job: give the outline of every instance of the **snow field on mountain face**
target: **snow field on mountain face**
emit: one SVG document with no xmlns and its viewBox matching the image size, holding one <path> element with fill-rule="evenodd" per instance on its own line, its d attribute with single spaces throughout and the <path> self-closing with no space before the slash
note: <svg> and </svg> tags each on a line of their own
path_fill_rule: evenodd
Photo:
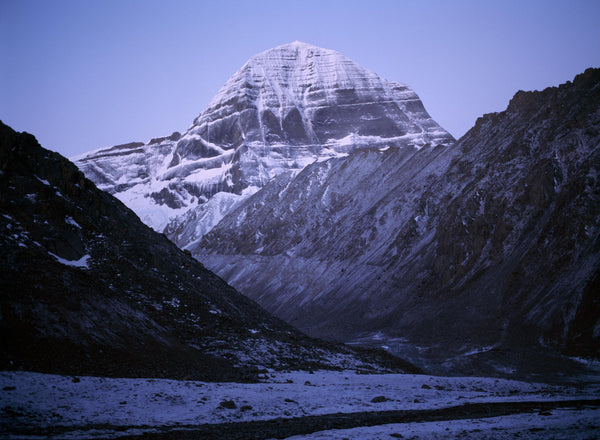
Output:
<svg viewBox="0 0 600 440">
<path fill-rule="evenodd" d="M 347 87 L 356 87 L 357 91 L 370 93 L 374 90 L 383 90 L 382 79 L 375 74 L 361 67 L 338 52 L 313 46 L 299 42 L 293 42 L 265 51 L 254 56 L 233 76 L 226 83 L 209 103 L 207 110 L 223 107 L 238 93 L 236 85 L 248 83 L 255 87 L 272 88 L 271 93 L 258 104 L 281 107 L 292 102 L 306 102 L 306 94 L 315 84 L 323 87 L 325 91 Z M 324 105 L 330 100 L 330 96 L 325 96 Z"/>
<path fill-rule="evenodd" d="M 177 240 L 181 238 L 189 243 L 185 246 L 182 246 L 183 250 L 196 245 L 205 233 L 210 231 L 228 212 L 232 210 L 242 201 L 254 193 L 258 189 L 255 187 L 249 187 L 244 190 L 241 195 L 231 193 L 221 192 L 217 193 L 205 203 L 200 205 L 195 209 L 189 211 L 180 217 L 171 218 L 172 223 L 185 225 L 181 234 L 175 234 L 170 238 L 177 244 L 181 243 Z"/>
<path fill-rule="evenodd" d="M 165 204 L 158 204 L 144 192 L 133 189 L 113 195 L 136 213 L 142 222 L 158 232 L 162 232 L 165 227 L 173 216 L 180 215 L 197 206 L 197 202 L 178 209 L 171 208 Z"/>
<path fill-rule="evenodd" d="M 154 427 L 273 419 L 277 417 L 291 417 L 367 411 L 430 409 L 477 402 L 534 401 L 597 398 L 600 392 L 600 384 L 573 387 L 548 385 L 489 378 L 390 374 L 382 375 L 361 375 L 348 371 L 338 372 L 318 371 L 313 374 L 307 372 L 273 373 L 267 374 L 261 384 L 213 383 L 156 379 L 116 379 L 97 377 L 74 377 L 25 372 L 0 372 L 0 386 L 4 390 L 0 398 L 0 433 L 17 427 L 44 428 L 53 426 L 82 427 L 93 424 L 103 424 L 150 429 Z M 220 404 L 225 401 L 233 401 L 235 408 L 227 409 Z M 374 399 L 382 396 L 386 399 Z"/>
</svg>

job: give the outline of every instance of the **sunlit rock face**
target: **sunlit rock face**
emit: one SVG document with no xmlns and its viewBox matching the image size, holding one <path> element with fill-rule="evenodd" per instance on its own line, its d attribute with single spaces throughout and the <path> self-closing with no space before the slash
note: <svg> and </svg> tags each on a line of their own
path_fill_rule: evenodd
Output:
<svg viewBox="0 0 600 440">
<path fill-rule="evenodd" d="M 544 347 L 575 355 L 597 355 L 600 348 L 600 307 L 597 294 L 600 290 L 600 69 L 590 69 L 567 84 L 537 92 L 517 92 L 504 112 L 485 115 L 454 145 L 428 146 L 413 152 L 401 147 L 353 150 L 348 156 L 312 164 L 295 176 L 282 174 L 239 205 L 190 250 L 234 286 L 277 315 L 312 334 L 348 340 L 373 336 L 432 345 L 439 354 L 453 347 L 455 354 L 495 347 Z M 490 359 L 499 352 L 489 352 Z"/>
<path fill-rule="evenodd" d="M 406 85 L 385 80 L 335 51 L 295 42 L 268 50 L 253 57 L 231 77 L 183 135 L 175 133 L 169 138 L 155 139 L 146 144 L 136 143 L 99 150 L 73 158 L 81 170 L 101 188 L 115 195 L 136 212 L 144 222 L 167 235 L 181 247 L 186 247 L 210 230 L 228 212 L 279 174 L 288 172 L 294 175 L 311 163 L 344 156 L 358 148 L 404 147 L 416 151 L 423 146 L 453 142 L 452 136 L 431 119 L 417 95 Z"/>
</svg>

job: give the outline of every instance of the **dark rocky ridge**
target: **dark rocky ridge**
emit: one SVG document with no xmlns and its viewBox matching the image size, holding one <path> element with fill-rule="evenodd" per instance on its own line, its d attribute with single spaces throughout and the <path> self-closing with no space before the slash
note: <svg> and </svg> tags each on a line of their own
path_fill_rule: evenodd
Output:
<svg viewBox="0 0 600 440">
<path fill-rule="evenodd" d="M 0 128 L 0 227 L 2 231 L 0 261 L 0 369 L 31 369 L 40 372 L 136 377 L 163 377 L 211 380 L 251 380 L 259 367 L 284 368 L 330 368 L 351 367 L 372 370 L 398 370 L 403 364 L 381 354 L 361 354 L 344 347 L 313 340 L 266 312 L 255 303 L 237 292 L 166 238 L 141 223 L 134 213 L 108 194 L 99 190 L 71 163 L 56 153 L 41 148 L 32 135 L 17 133 L 1 123 Z"/>
<path fill-rule="evenodd" d="M 566 84 L 539 92 L 518 92 L 504 112 L 486 115 L 453 146 L 426 147 L 413 154 L 402 148 L 379 151 L 356 151 L 349 156 L 309 166 L 292 181 L 281 176 L 236 208 L 192 251 L 238 289 L 279 316 L 311 334 L 350 340 L 380 333 L 385 339 L 401 338 L 410 343 L 434 347 L 439 359 L 488 346 L 480 357 L 495 362 L 497 352 L 553 350 L 566 354 L 598 357 L 600 349 L 600 145 L 600 69 L 590 69 Z"/>
</svg>

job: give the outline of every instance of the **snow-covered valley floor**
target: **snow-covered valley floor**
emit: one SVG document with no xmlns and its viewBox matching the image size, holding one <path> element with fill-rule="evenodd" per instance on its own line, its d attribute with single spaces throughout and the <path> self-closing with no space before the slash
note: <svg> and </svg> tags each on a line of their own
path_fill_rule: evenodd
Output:
<svg viewBox="0 0 600 440">
<path fill-rule="evenodd" d="M 253 384 L 196 382 L 155 379 L 121 379 L 63 376 L 26 372 L 0 372 L 0 438 L 113 438 L 131 435 L 155 435 L 159 438 L 187 438 L 198 425 L 261 421 L 277 419 L 305 418 L 340 413 L 368 413 L 411 410 L 417 415 L 443 408 L 458 407 L 465 404 L 520 402 L 541 402 L 573 400 L 594 400 L 600 398 L 600 381 L 592 379 L 575 385 L 553 385 L 489 378 L 391 374 L 385 375 L 363 375 L 352 372 L 277 372 L 266 374 L 262 382 Z M 336 430 L 331 428 L 306 435 L 286 436 L 295 439 L 382 439 L 405 438 L 425 439 L 476 438 L 511 438 L 539 439 L 543 438 L 600 439 L 600 408 L 597 401 L 588 405 L 563 405 L 550 409 L 536 409 L 498 417 L 492 412 L 469 419 L 463 415 L 456 420 L 415 422 Z"/>
</svg>

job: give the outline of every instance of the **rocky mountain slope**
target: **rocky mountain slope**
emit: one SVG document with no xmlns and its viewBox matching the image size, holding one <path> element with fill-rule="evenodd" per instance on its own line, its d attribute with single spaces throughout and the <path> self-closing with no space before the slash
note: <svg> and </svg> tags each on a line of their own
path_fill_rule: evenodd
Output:
<svg viewBox="0 0 600 440">
<path fill-rule="evenodd" d="M 415 150 L 424 146 L 453 142 L 452 136 L 431 119 L 417 95 L 406 85 L 385 80 L 336 52 L 297 42 L 271 49 L 254 56 L 230 78 L 184 134 L 175 133 L 167 138 L 152 139 L 149 143 L 134 143 L 98 150 L 73 159 L 80 169 L 102 189 L 112 193 L 137 213 L 144 222 L 158 231 L 163 231 L 183 249 L 202 236 L 242 200 L 264 186 L 272 178 L 284 172 L 294 175 L 313 162 L 346 155 L 357 148 L 403 147 Z"/>
<path fill-rule="evenodd" d="M 85 374 L 114 376 L 190 378 L 206 380 L 251 380 L 259 368 L 350 368 L 379 369 L 397 369 L 402 365 L 381 354 L 371 357 L 346 348 L 313 340 L 266 312 L 255 303 L 237 292 L 166 238 L 142 224 L 134 213 L 110 195 L 97 189 L 74 165 L 56 153 L 43 149 L 31 134 L 17 133 L 5 125 L 0 124 L 0 297 L 0 369 L 24 369 L 65 374 Z"/>
<path fill-rule="evenodd" d="M 454 145 L 425 146 L 413 154 L 402 148 L 353 150 L 347 157 L 311 164 L 295 177 L 282 175 L 236 207 L 191 252 L 237 288 L 286 321 L 314 335 L 333 337 L 346 341 L 370 338 L 398 349 L 408 346 L 432 347 L 439 359 L 461 354 L 472 359 L 486 357 L 492 363 L 511 350 L 531 353 L 530 362 L 542 348 L 572 355 L 600 355 L 600 119 L 600 69 L 590 69 L 568 83 L 538 92 L 518 92 L 503 112 L 483 116 L 469 132 Z"/>
</svg>

